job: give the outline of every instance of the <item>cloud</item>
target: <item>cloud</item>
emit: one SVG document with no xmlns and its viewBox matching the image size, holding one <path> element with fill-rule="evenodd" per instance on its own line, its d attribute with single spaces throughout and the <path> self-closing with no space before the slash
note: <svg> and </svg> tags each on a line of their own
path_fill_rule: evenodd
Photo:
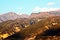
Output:
<svg viewBox="0 0 60 40">
<path fill-rule="evenodd" d="M 37 6 L 33 9 L 33 12 L 39 12 L 41 8 Z"/>
<path fill-rule="evenodd" d="M 54 2 L 50 2 L 46 4 L 49 6 L 51 6 L 55 4 Z"/>
<path fill-rule="evenodd" d="M 51 11 L 60 10 L 60 8 L 41 8 L 37 6 L 37 7 L 34 8 L 32 12 L 36 13 L 39 12 L 46 12 Z"/>
<path fill-rule="evenodd" d="M 41 8 L 40 10 L 41 12 L 52 11 L 59 10 L 60 8 Z"/>
</svg>

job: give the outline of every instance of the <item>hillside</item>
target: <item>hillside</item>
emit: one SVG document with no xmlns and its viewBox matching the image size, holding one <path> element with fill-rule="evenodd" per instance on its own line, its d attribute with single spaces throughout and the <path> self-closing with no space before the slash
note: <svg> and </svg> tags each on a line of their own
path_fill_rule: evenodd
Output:
<svg viewBox="0 0 60 40">
<path fill-rule="evenodd" d="M 57 36 L 60 35 L 60 33 L 59 33 L 60 31 L 59 30 L 60 30 L 60 17 L 59 16 L 56 16 L 56 17 L 49 17 L 50 18 L 45 19 L 38 22 L 34 24 L 29 26 L 29 27 L 25 28 L 16 34 L 15 34 L 15 36 L 13 35 L 9 37 L 7 39 L 13 39 L 13 40 L 17 38 L 13 38 L 17 36 L 18 37 L 17 35 L 19 35 L 19 38 L 18 39 L 24 39 L 27 40 L 30 39 L 31 37 L 37 40 L 39 40 L 40 37 L 42 36 Z M 50 31 L 52 34 L 48 34 L 48 35 L 46 35 L 48 31 L 49 32 Z M 51 30 L 51 31 L 50 30 Z M 53 35 L 54 34 L 54 35 Z M 13 36 L 13 37 L 12 37 Z M 35 37 L 35 38 L 34 37 Z M 52 39 L 53 39 L 53 38 Z"/>
<path fill-rule="evenodd" d="M 41 37 L 42 36 L 59 36 L 60 35 L 59 31 L 60 33 L 60 15 L 59 17 L 60 13 L 59 11 L 51 11 L 49 12 L 45 12 L 33 13 L 29 16 L 24 14 L 20 15 L 15 14 L 17 13 L 10 12 L 6 14 L 0 15 L 0 23 L 1 21 L 0 26 L 0 39 L 2 39 L 3 37 L 3 39 L 7 38 L 8 40 L 11 39 L 13 39 L 14 40 L 17 35 L 18 39 L 19 39 L 25 40 L 23 39 L 27 40 L 31 38 L 32 37 L 36 37 L 33 39 L 37 39 Z M 19 35 L 19 36 L 18 37 L 18 35 Z M 11 37 L 12 37 L 13 38 L 11 38 Z M 20 37 L 21 37 L 22 38 L 20 38 Z"/>
</svg>

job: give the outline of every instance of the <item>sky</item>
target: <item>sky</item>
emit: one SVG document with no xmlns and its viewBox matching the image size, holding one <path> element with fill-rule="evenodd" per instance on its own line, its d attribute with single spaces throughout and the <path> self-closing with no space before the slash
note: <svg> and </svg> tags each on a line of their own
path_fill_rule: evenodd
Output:
<svg viewBox="0 0 60 40">
<path fill-rule="evenodd" d="M 14 12 L 18 14 L 30 14 L 34 12 L 41 12 L 54 10 L 59 10 L 60 8 L 60 0 L 0 0 L 0 14 L 2 14 L 10 12 Z"/>
</svg>

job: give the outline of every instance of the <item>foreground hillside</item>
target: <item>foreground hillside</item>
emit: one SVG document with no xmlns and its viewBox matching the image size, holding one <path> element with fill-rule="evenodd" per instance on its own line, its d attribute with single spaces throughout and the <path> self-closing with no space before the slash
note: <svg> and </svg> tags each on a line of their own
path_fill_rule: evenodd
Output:
<svg viewBox="0 0 60 40">
<path fill-rule="evenodd" d="M 60 35 L 60 17 L 59 16 L 56 16 L 56 17 L 49 17 L 49 18 L 40 21 L 23 29 L 21 31 L 7 38 L 5 40 L 40 40 L 41 39 L 44 40 L 44 37 L 45 39 L 50 38 L 51 40 L 54 40 L 55 37 L 55 35 L 57 39 L 56 40 L 59 39 L 60 40 L 59 38 L 59 35 Z M 47 36 L 50 36 L 50 37 L 47 37 Z M 45 37 L 44 36 L 45 36 Z M 54 38 L 53 38 L 54 37 Z M 52 38 L 52 39 L 51 38 Z"/>
</svg>

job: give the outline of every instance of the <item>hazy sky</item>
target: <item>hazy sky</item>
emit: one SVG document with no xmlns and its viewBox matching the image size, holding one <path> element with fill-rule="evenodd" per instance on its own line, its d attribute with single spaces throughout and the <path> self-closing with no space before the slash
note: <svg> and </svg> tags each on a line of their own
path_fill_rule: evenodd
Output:
<svg viewBox="0 0 60 40">
<path fill-rule="evenodd" d="M 47 11 L 60 9 L 60 0 L 0 0 L 0 14 L 3 14 L 9 12 L 15 12 L 19 14 L 23 14 L 24 13 L 29 14 L 33 12 L 34 12 Z"/>
</svg>

